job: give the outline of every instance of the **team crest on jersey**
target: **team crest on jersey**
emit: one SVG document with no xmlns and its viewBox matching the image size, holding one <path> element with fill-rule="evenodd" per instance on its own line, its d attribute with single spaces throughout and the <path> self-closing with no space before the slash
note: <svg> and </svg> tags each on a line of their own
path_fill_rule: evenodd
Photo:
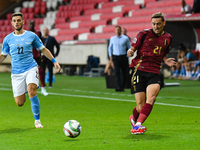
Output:
<svg viewBox="0 0 200 150">
<path fill-rule="evenodd" d="M 21 40 L 22 41 L 24 41 L 23 37 Z"/>
<path fill-rule="evenodd" d="M 154 38 L 150 38 L 149 41 L 154 41 Z"/>
<path fill-rule="evenodd" d="M 137 42 L 137 38 L 134 38 L 132 42 L 135 43 Z"/>
</svg>

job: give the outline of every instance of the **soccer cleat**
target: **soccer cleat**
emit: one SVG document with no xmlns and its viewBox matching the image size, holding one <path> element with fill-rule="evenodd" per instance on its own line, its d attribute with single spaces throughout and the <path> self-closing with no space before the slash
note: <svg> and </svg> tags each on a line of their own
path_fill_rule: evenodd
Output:
<svg viewBox="0 0 200 150">
<path fill-rule="evenodd" d="M 45 91 L 47 90 L 43 88 L 41 90 L 41 94 L 45 96 L 47 96 L 49 94 Z"/>
<path fill-rule="evenodd" d="M 134 129 L 131 129 L 130 133 L 131 131 L 131 134 L 142 134 L 148 129 L 144 126 L 138 125 L 136 125 L 132 128 Z"/>
<path fill-rule="evenodd" d="M 131 115 L 130 118 L 130 120 L 132 128 L 135 126 L 133 119 L 133 115 Z"/>
<path fill-rule="evenodd" d="M 42 126 L 40 121 L 35 121 L 35 127 L 38 128 L 43 128 L 43 126 Z"/>
</svg>

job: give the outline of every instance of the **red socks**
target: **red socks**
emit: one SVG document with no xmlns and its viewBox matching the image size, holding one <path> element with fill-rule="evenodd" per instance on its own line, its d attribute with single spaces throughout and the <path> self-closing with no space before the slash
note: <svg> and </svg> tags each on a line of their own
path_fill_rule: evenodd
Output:
<svg viewBox="0 0 200 150">
<path fill-rule="evenodd" d="M 39 76 L 41 84 L 41 87 L 45 87 L 45 75 L 43 71 L 43 68 L 39 68 Z"/>
<path fill-rule="evenodd" d="M 153 105 L 146 103 L 145 104 L 142 108 L 140 112 L 139 118 L 138 118 L 137 122 L 143 123 L 149 115 L 151 112 Z"/>
<path fill-rule="evenodd" d="M 139 114 L 137 110 L 136 111 L 136 106 L 133 110 L 133 121 L 137 122 L 137 121 Z"/>
</svg>

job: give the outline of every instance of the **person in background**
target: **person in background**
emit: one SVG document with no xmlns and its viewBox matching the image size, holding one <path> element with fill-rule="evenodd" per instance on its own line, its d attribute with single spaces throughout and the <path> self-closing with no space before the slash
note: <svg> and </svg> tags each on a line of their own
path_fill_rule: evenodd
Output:
<svg viewBox="0 0 200 150">
<path fill-rule="evenodd" d="M 45 85 L 45 74 L 42 67 L 41 57 L 40 53 L 42 52 L 37 51 L 35 47 L 33 47 L 33 57 L 37 63 L 38 64 L 39 74 L 40 81 L 41 85 L 41 94 L 44 94 L 42 95 L 46 96 L 49 94 L 46 92 Z M 40 31 L 36 31 L 35 28 L 35 24 L 34 20 L 30 20 L 28 25 L 29 29 L 29 31 L 30 31 L 34 32 L 41 40 L 41 38 L 42 35 Z"/>
<path fill-rule="evenodd" d="M 131 38 L 127 35 L 127 31 L 126 28 L 123 28 L 122 30 L 122 34 L 127 36 L 131 42 Z"/>
<path fill-rule="evenodd" d="M 184 14 L 191 13 L 191 9 L 192 10 L 190 6 L 191 5 L 186 4 L 185 0 L 182 0 L 181 3 L 181 7 L 182 5 L 181 9 L 181 13 Z"/>
<path fill-rule="evenodd" d="M 113 63 L 109 60 L 108 59 L 104 72 L 103 76 L 104 75 L 111 75 L 112 69 L 114 69 L 114 67 Z"/>
<path fill-rule="evenodd" d="M 39 99 L 37 95 L 37 88 L 39 84 L 38 64 L 37 63 L 33 58 L 33 52 L 32 54 L 33 45 L 37 50 L 41 50 L 46 57 L 53 62 L 55 68 L 58 68 L 58 72 L 61 70 L 60 66 L 56 61 L 52 54 L 50 52 L 43 44 L 38 36 L 34 33 L 30 31 L 27 31 L 23 29 L 24 22 L 23 15 L 21 12 L 16 12 L 18 13 L 13 13 L 11 19 L 12 26 L 13 26 L 15 30 L 11 33 L 6 36 L 3 41 L 2 51 L 0 55 L 0 62 L 3 62 L 7 56 L 8 55 L 10 55 L 11 59 L 11 64 L 12 68 L 11 73 L 11 77 L 13 93 L 15 101 L 18 106 L 23 106 L 26 100 L 26 94 L 28 91 L 29 98 L 31 102 L 31 107 L 32 111 L 35 121 L 35 127 L 38 128 L 43 128 L 43 127 L 40 120 L 40 104 Z"/>
<path fill-rule="evenodd" d="M 58 43 L 55 38 L 49 35 L 49 29 L 46 27 L 44 27 L 43 30 L 43 34 L 42 38 L 41 38 L 44 45 L 48 50 L 49 48 L 49 50 L 54 57 L 57 57 L 59 53 L 60 49 L 60 45 Z M 49 73 L 49 88 L 52 88 L 53 72 L 53 65 L 52 61 L 50 61 L 47 57 L 43 56 L 42 59 L 43 57 L 43 69 L 45 74 L 46 66 L 47 66 Z M 57 50 L 55 54 L 54 51 L 54 46 L 56 46 L 56 50 Z"/>
<path fill-rule="evenodd" d="M 167 58 L 166 56 L 169 51 L 172 40 L 172 36 L 164 30 L 165 23 L 164 15 L 160 12 L 152 15 L 151 19 L 152 29 L 147 29 L 139 32 L 133 43 L 132 42 L 131 47 L 127 52 L 127 56 L 132 57 L 137 49 L 137 56 L 133 59 L 131 64 L 129 67 L 133 69 L 132 73 L 131 84 L 131 93 L 136 95 L 135 96 L 137 106 L 133 110 L 133 112 L 130 118 L 132 128 L 130 132 L 133 134 L 142 134 L 148 129 L 142 125 L 147 118 L 151 112 L 157 96 L 162 86 L 162 80 L 160 76 L 160 71 L 161 63 L 163 62 L 170 67 L 174 66 L 176 63 L 174 58 Z"/>
<path fill-rule="evenodd" d="M 200 13 L 200 0 L 194 0 L 193 8 L 192 9 L 192 13 Z"/>
<path fill-rule="evenodd" d="M 121 27 L 119 26 L 115 26 L 115 30 L 116 36 L 112 36 L 110 39 L 110 41 L 108 49 L 108 53 L 110 58 L 110 62 L 114 64 L 114 69 L 117 82 L 117 88 L 115 89 L 117 92 L 121 92 L 124 91 L 126 80 L 127 75 L 128 71 L 128 58 L 126 52 L 128 51 L 126 50 L 130 48 L 130 41 L 128 37 L 124 35 L 121 34 Z"/>
</svg>

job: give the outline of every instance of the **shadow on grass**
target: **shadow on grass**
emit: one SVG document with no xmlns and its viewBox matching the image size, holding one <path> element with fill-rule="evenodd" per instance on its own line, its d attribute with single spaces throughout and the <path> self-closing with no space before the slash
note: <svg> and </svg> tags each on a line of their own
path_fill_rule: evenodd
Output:
<svg viewBox="0 0 200 150">
<path fill-rule="evenodd" d="M 138 135 L 131 134 L 124 137 L 122 138 L 125 139 L 133 139 L 134 141 L 147 140 L 160 140 L 164 138 L 170 138 L 170 136 L 163 135 L 154 133 L 152 133 L 144 134 L 146 133 Z"/>
<path fill-rule="evenodd" d="M 35 128 L 28 128 L 24 129 L 20 128 L 9 128 L 11 129 L 0 130 L 0 136 L 1 134 L 10 133 L 23 132 L 25 132 L 33 129 Z"/>
</svg>

